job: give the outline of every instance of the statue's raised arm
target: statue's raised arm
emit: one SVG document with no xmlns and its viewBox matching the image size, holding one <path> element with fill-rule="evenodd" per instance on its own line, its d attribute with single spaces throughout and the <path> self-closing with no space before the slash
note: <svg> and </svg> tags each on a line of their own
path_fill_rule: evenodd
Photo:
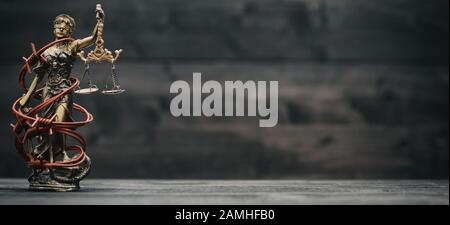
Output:
<svg viewBox="0 0 450 225">
<path fill-rule="evenodd" d="M 104 12 L 100 4 L 97 4 L 96 9 L 96 18 L 97 22 L 93 30 L 91 35 L 87 37 L 73 41 L 70 46 L 72 53 L 76 54 L 81 51 L 85 48 L 95 43 L 99 35 L 101 36 L 103 34 L 99 34 L 99 30 L 102 32 L 104 21 Z"/>
</svg>

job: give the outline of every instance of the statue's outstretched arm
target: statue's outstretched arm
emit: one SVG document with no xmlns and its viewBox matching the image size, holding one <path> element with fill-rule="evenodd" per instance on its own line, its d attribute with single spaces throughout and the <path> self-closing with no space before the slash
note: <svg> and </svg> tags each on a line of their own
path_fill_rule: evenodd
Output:
<svg viewBox="0 0 450 225">
<path fill-rule="evenodd" d="M 70 46 L 71 52 L 76 53 L 93 44 L 94 44 L 97 38 L 98 32 L 100 26 L 103 26 L 104 13 L 101 7 L 97 7 L 96 12 L 97 23 L 96 24 L 91 35 L 87 37 L 73 41 Z"/>
</svg>

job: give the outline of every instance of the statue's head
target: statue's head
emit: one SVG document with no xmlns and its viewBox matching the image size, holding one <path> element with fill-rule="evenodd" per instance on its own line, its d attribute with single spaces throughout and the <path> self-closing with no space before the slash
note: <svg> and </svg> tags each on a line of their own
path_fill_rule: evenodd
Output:
<svg viewBox="0 0 450 225">
<path fill-rule="evenodd" d="M 75 20 L 70 16 L 65 14 L 61 14 L 56 17 L 54 21 L 54 34 L 58 40 L 59 39 L 69 37 L 72 35 L 75 29 L 76 23 L 75 25 Z"/>
</svg>

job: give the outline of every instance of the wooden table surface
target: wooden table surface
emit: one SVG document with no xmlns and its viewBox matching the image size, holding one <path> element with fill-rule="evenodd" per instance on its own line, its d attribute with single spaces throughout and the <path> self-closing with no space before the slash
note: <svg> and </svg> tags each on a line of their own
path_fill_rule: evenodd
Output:
<svg viewBox="0 0 450 225">
<path fill-rule="evenodd" d="M 28 190 L 28 183 L 26 179 L 0 179 L 0 204 L 148 204 L 236 204 L 241 205 L 254 204 L 382 204 L 449 204 L 449 180 L 443 180 L 156 180 L 86 179 L 81 184 L 83 190 L 76 192 L 59 193 L 55 192 L 33 192 Z"/>
</svg>

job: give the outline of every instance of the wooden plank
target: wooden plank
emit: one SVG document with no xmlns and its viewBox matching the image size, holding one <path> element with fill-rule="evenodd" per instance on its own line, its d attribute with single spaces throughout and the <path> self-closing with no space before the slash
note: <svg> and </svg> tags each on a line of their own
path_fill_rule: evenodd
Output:
<svg viewBox="0 0 450 225">
<path fill-rule="evenodd" d="M 88 179 L 82 182 L 82 191 L 62 194 L 49 192 L 27 192 L 28 184 L 26 179 L 0 179 L 0 204 L 117 204 L 121 205 L 128 204 L 233 204 L 239 205 L 252 204 L 293 204 L 297 205 L 306 204 L 405 204 L 449 204 L 449 180 L 444 180 L 132 180 L 110 180 Z"/>
</svg>

